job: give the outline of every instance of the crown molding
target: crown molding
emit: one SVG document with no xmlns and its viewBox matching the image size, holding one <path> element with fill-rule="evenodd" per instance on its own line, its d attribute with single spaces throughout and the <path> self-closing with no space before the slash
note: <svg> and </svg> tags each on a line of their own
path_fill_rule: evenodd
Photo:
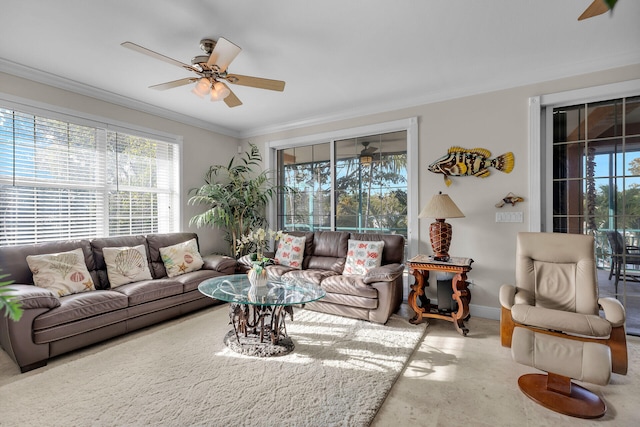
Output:
<svg viewBox="0 0 640 427">
<path fill-rule="evenodd" d="M 478 95 L 556 80 L 627 66 L 640 65 L 640 49 L 636 52 L 628 52 L 624 54 L 612 55 L 597 60 L 587 59 L 561 68 L 555 67 L 532 67 L 529 73 L 514 74 L 512 79 L 504 79 L 497 83 L 483 83 L 465 87 L 458 87 L 453 90 L 448 89 L 408 98 L 372 104 L 359 108 L 350 109 L 312 116 L 298 120 L 259 128 L 248 129 L 240 132 L 240 138 L 249 138 L 274 133 L 283 132 L 305 127 L 321 125 L 342 120 L 347 120 L 375 114 L 379 114 L 471 96 Z"/>
<path fill-rule="evenodd" d="M 240 136 L 239 132 L 198 119 L 166 109 L 158 107 L 88 85 L 82 84 L 69 79 L 48 73 L 0 58 L 0 72 L 2 72 L 71 92 L 100 100 L 131 109 L 207 130 L 228 136 L 239 138 Z"/>
<path fill-rule="evenodd" d="M 587 59 L 562 67 L 532 67 L 528 73 L 515 73 L 512 79 L 503 79 L 498 82 L 482 83 L 464 87 L 460 86 L 452 90 L 448 89 L 407 98 L 385 101 L 356 108 L 326 112 L 300 119 L 262 127 L 251 128 L 238 131 L 145 103 L 120 95 L 54 75 L 0 58 L 0 71 L 44 84 L 157 116 L 232 137 L 242 139 L 324 124 L 421 106 L 451 100 L 555 80 L 621 67 L 640 64 L 640 50 L 596 59 Z"/>
</svg>

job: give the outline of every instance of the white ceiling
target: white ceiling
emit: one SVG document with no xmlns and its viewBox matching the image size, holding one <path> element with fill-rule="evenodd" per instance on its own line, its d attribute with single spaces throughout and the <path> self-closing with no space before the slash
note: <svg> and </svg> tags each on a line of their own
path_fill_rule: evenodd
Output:
<svg viewBox="0 0 640 427">
<path fill-rule="evenodd" d="M 559 1 L 555 0 L 366 0 L 263 0 L 259 1 L 167 0 L 23 0 L 6 2 L 0 9 L 0 71 L 28 78 L 243 138 L 273 130 L 390 110 L 632 64 L 640 64 L 640 0 L 619 0 L 614 12 L 578 22 L 577 18 L 592 0 Z M 165 91 L 150 90 L 147 86 L 191 76 L 185 70 L 119 46 L 128 40 L 185 63 L 201 53 L 199 39 L 222 36 L 244 49 L 229 67 L 229 72 L 287 81 L 283 93 L 238 86 L 230 86 L 245 105 L 233 108 L 193 96 L 190 85 Z"/>
</svg>

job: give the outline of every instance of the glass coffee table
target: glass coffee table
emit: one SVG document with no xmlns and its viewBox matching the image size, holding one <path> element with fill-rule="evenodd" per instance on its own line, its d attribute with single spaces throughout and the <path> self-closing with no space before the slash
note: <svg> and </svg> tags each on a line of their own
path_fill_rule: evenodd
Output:
<svg viewBox="0 0 640 427">
<path fill-rule="evenodd" d="M 229 316 L 233 329 L 226 334 L 224 341 L 229 348 L 239 353 L 262 357 L 283 355 L 291 352 L 294 347 L 293 340 L 287 335 L 285 318 L 288 314 L 293 322 L 293 306 L 300 305 L 320 299 L 326 295 L 325 291 L 316 285 L 299 280 L 269 280 L 265 288 L 258 288 L 252 287 L 246 274 L 237 274 L 207 279 L 198 286 L 199 291 L 205 295 L 218 300 L 229 302 Z"/>
</svg>

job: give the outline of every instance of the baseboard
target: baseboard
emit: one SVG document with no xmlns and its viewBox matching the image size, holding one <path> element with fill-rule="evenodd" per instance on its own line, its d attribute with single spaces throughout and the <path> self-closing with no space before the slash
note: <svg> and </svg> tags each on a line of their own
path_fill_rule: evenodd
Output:
<svg viewBox="0 0 640 427">
<path fill-rule="evenodd" d="M 483 306 L 471 304 L 470 303 L 469 308 L 471 316 L 476 317 L 484 318 L 494 320 L 500 320 L 500 308 L 494 307 Z"/>
</svg>

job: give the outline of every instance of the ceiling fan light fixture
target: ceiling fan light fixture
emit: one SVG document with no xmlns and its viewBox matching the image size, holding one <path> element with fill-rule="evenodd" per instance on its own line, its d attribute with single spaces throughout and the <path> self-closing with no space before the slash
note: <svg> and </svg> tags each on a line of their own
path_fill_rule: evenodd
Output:
<svg viewBox="0 0 640 427">
<path fill-rule="evenodd" d="M 370 166 L 373 161 L 373 156 L 368 154 L 361 154 L 359 158 L 361 165 L 366 166 Z"/>
<path fill-rule="evenodd" d="M 208 78 L 200 78 L 193 89 L 192 88 L 192 92 L 201 98 L 203 98 L 210 92 L 211 88 L 211 84 Z"/>
<path fill-rule="evenodd" d="M 219 95 L 221 100 L 222 99 L 223 99 L 230 95 L 230 89 L 229 89 L 222 83 L 218 81 L 217 80 L 213 87 L 213 91 L 214 89 Z"/>
<path fill-rule="evenodd" d="M 210 100 L 213 102 L 223 101 L 223 98 L 219 92 L 215 90 L 211 90 Z"/>
</svg>

